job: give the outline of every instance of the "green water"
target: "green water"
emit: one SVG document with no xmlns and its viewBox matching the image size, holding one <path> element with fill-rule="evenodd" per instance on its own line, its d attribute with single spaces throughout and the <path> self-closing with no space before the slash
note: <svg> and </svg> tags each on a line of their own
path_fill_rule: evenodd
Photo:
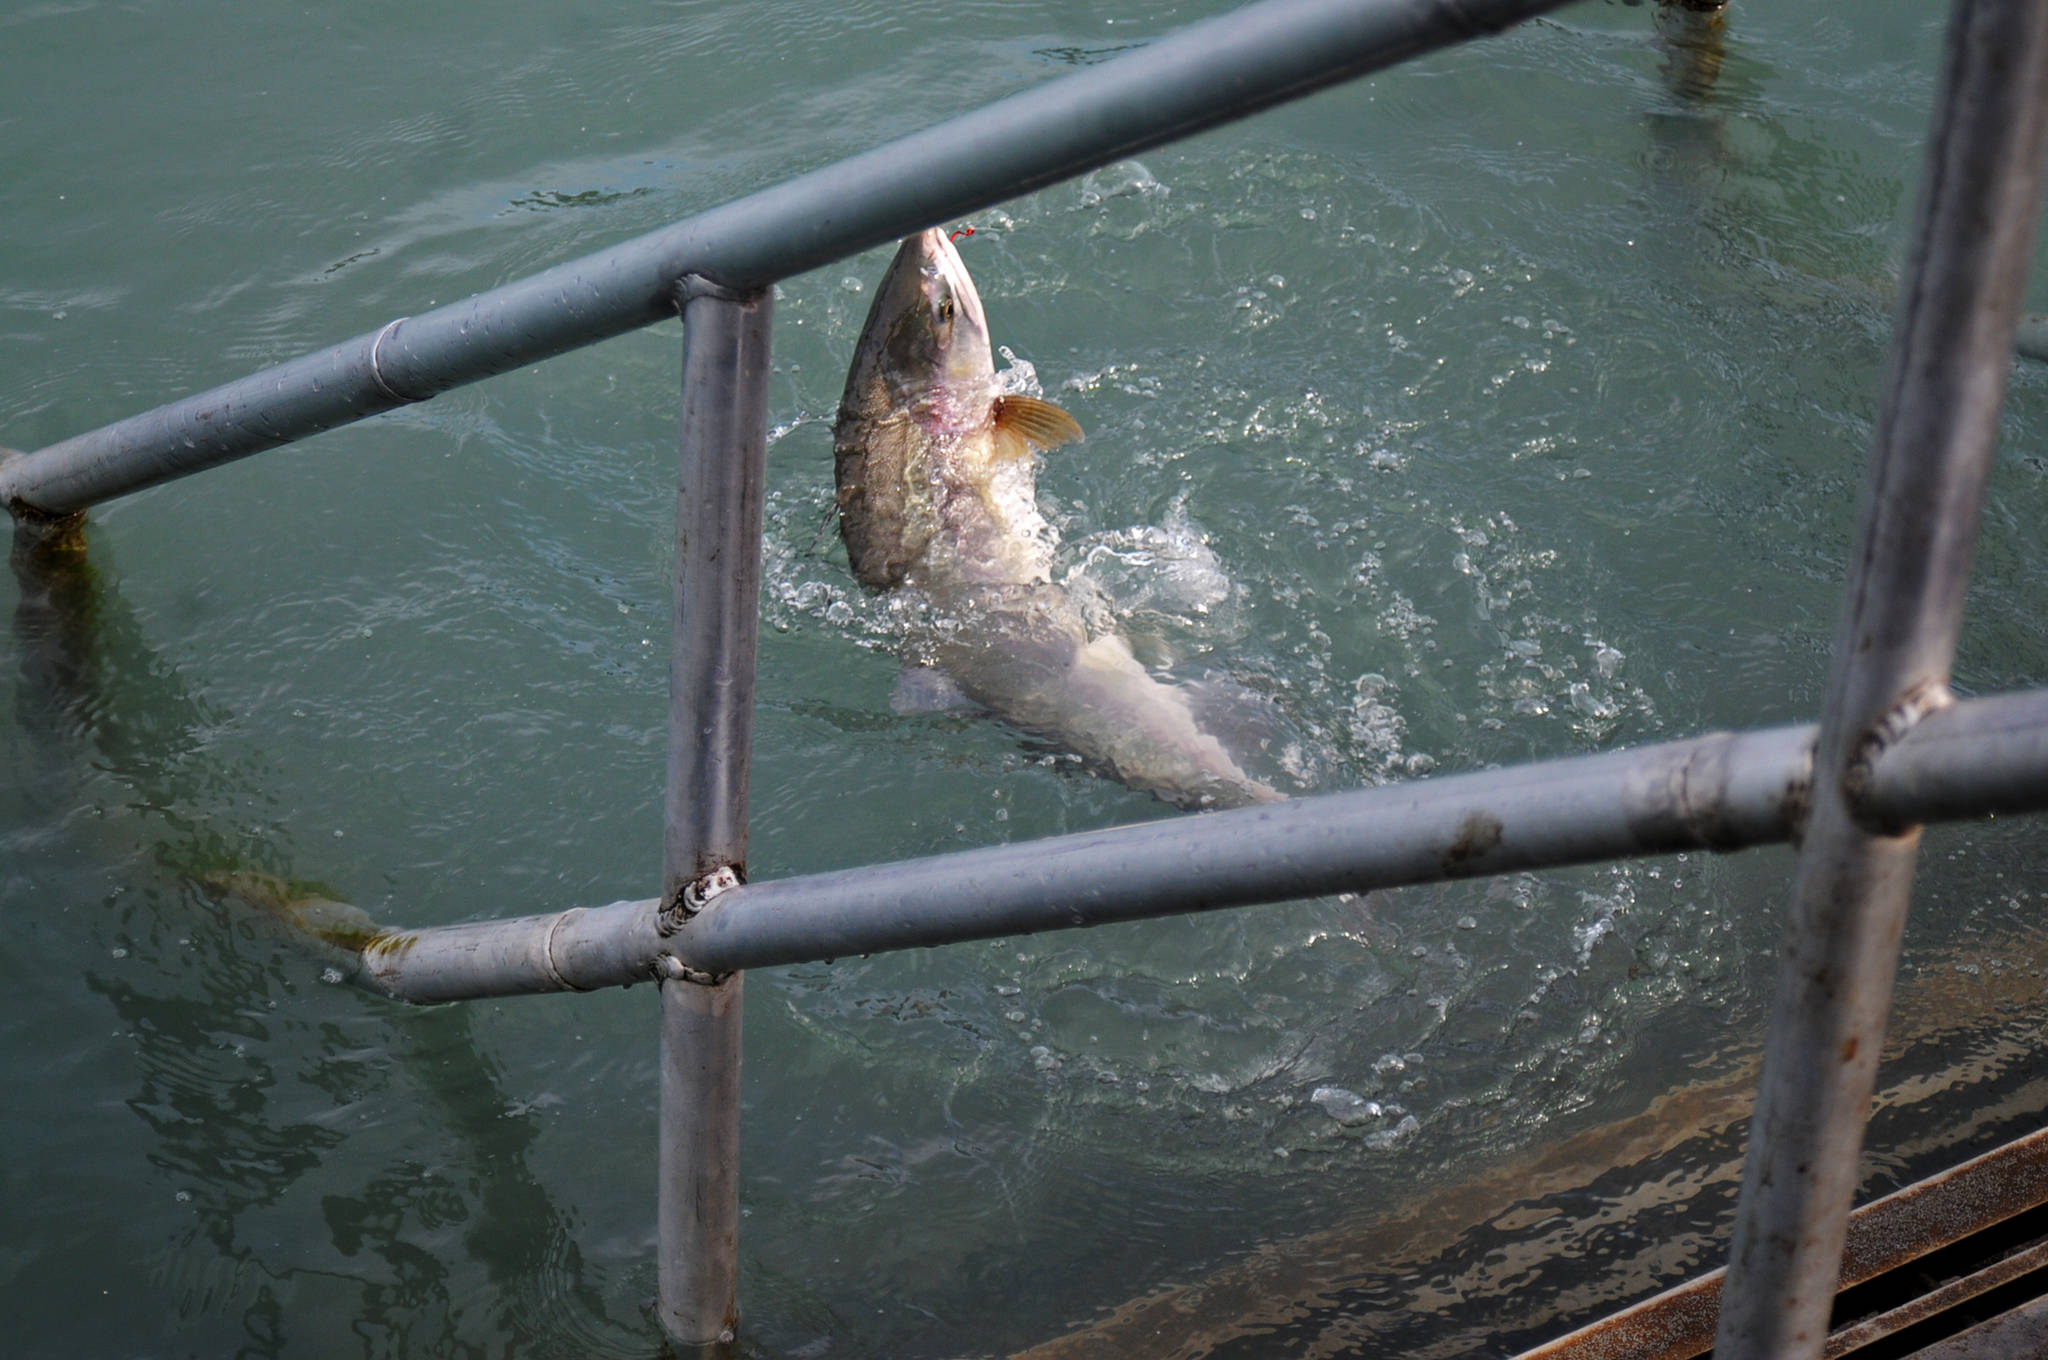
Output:
<svg viewBox="0 0 2048 1360">
<path fill-rule="evenodd" d="M 429 925 L 650 895 L 658 868 L 679 325 L 664 326 L 94 511 L 84 619 L 53 643 L 30 607 L 0 640 L 0 1073 L 1 1299 L 16 1356 L 652 1355 L 655 998 L 649 989 L 406 1012 L 339 986 L 218 883 L 257 870 L 313 883 L 389 922 Z M 1039 485 L 1065 553 L 1160 665 L 1225 675 L 1275 701 L 1296 734 L 1279 775 L 1324 790 L 1814 715 L 1869 438 L 1941 28 L 1928 6 L 1739 5 L 1718 87 L 1701 105 L 1673 97 L 1645 9 L 1590 5 L 980 214 L 964 247 L 996 334 L 1090 432 L 1047 460 Z M 1758 1041 L 1791 858 L 1770 851 L 1587 869 L 761 973 L 748 982 L 742 1256 L 747 1351 L 785 1357 L 1003 1355 L 1102 1317 L 1128 1300 L 1343 1226 L 1648 1101 Z M 605 245 L 903 133 L 1226 7 L 886 3 L 264 7 L 13 2 L 0 18 L 0 444 L 29 449 Z M 895 716 L 892 618 L 813 537 L 830 499 L 830 419 L 883 251 L 782 286 L 751 871 L 764 878 L 1176 814 L 964 715 Z M 2016 367 L 1957 681 L 1977 693 L 2047 681 L 2048 369 Z M 2038 824 L 1931 833 L 1905 977 L 2041 943 Z M 1318 1354 L 1415 1354 L 1397 1290 Z M 1338 1123 L 1323 1087 L 1382 1103 L 1364 1124 Z"/>
</svg>

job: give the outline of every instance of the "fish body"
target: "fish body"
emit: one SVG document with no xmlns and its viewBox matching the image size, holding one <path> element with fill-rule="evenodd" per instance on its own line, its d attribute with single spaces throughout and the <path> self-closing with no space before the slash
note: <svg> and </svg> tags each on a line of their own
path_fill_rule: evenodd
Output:
<svg viewBox="0 0 2048 1360">
<path fill-rule="evenodd" d="M 966 697 L 1020 729 L 1059 745 L 1127 785 L 1185 807 L 1237 806 L 1282 796 L 1244 771 L 1216 737 L 1202 729 L 1183 691 L 1150 675 L 1116 632 L 1091 634 L 1078 606 L 1052 578 L 1054 538 L 1036 508 L 1032 452 L 1082 438 L 1073 417 L 1047 402 L 1003 390 L 997 380 L 982 301 L 952 242 L 936 228 L 905 240 L 878 288 L 853 359 L 835 430 L 835 469 L 841 530 L 855 575 L 872 590 L 915 590 L 931 604 L 929 623 L 913 642 L 910 661 L 942 670 Z"/>
</svg>

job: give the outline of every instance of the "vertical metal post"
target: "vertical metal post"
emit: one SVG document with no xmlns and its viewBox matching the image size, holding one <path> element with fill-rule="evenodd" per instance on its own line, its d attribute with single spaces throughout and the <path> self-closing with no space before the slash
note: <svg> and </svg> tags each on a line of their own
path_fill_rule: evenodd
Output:
<svg viewBox="0 0 2048 1360">
<path fill-rule="evenodd" d="M 2029 268 L 2048 123 L 2048 7 L 2037 0 L 1957 0 L 1949 30 L 1910 267 L 1876 433 L 1860 532 L 1836 643 L 1816 765 L 1813 807 L 1802 845 L 1715 1349 L 1721 1360 L 1817 1358 L 1825 1341 L 1917 848 L 1918 828 L 1862 826 L 1847 799 L 1876 756 L 1926 712 L 1944 706 L 2021 299 Z"/>
<path fill-rule="evenodd" d="M 680 289 L 685 329 L 662 911 L 663 930 L 676 929 L 719 884 L 744 878 L 764 497 L 771 302 L 767 292 L 737 297 L 692 277 Z M 658 1315 L 668 1337 L 687 1346 L 729 1341 L 737 1323 L 738 1147 L 742 977 L 695 975 L 677 965 L 661 983 Z"/>
</svg>

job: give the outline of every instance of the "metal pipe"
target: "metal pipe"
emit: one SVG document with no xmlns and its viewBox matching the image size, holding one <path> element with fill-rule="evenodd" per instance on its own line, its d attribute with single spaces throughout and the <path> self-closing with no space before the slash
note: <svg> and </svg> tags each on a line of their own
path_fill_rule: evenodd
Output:
<svg viewBox="0 0 2048 1360">
<path fill-rule="evenodd" d="M 1373 788 L 730 888 L 670 935 L 661 932 L 659 898 L 501 921 L 387 933 L 363 949 L 363 984 L 398 999 L 419 1003 L 630 984 L 656 977 L 666 956 L 705 973 L 1079 926 L 1690 848 L 1732 848 L 1786 839 L 1803 806 L 1814 728 L 1807 726 L 1708 736 L 1632 750 Z"/>
<path fill-rule="evenodd" d="M 487 997 L 590 990 L 656 979 L 655 962 L 666 951 L 666 941 L 657 924 L 659 898 L 536 915 L 412 930 L 381 931 L 361 947 L 356 983 L 397 1000 L 424 1005 Z"/>
<path fill-rule="evenodd" d="M 1162 144 L 1558 7 L 1562 0 L 1269 0 L 1174 32 L 1130 54 L 993 103 L 920 132 L 555 268 L 56 444 L 0 467 L 0 501 L 13 510 L 68 511 L 258 452 L 673 316 L 675 283 L 693 273 L 739 290 L 754 289 Z"/>
<path fill-rule="evenodd" d="M 1918 827 L 1896 823 L 1874 828 L 1858 821 L 1851 793 L 1883 746 L 1949 701 L 1947 688 L 2031 250 L 2048 138 L 2048 7 L 2033 0 L 1957 0 L 1951 19 L 1909 274 L 1876 432 L 1858 542 L 1839 628 L 1818 747 L 1812 817 L 1804 835 L 1714 1352 L 1724 1360 L 1816 1358 L 1823 1349 L 1917 851 Z"/>
<path fill-rule="evenodd" d="M 737 1286 L 738 1183 L 742 978 L 736 975 L 716 987 L 675 979 L 662 984 L 658 1154 L 658 1317 L 668 1337 L 684 1346 L 733 1341 L 738 1321 Z"/>
<path fill-rule="evenodd" d="M 655 929 L 670 932 L 700 908 L 710 887 L 744 880 L 765 487 L 772 301 L 766 289 L 739 296 L 694 278 L 682 288 L 685 333 L 678 483 L 675 612 L 671 649 L 670 712 L 662 898 Z M 657 1314 L 670 1339 L 689 1346 L 730 1340 L 737 1325 L 739 1086 L 743 978 L 737 975 L 713 977 L 671 964 L 662 974 L 659 1232 Z"/>
<path fill-rule="evenodd" d="M 670 702 L 665 813 L 663 903 L 672 911 L 685 912 L 684 892 L 724 868 L 744 879 L 764 504 L 771 296 L 765 290 L 740 298 L 693 279 L 685 288 L 686 341 L 677 503 L 676 612 L 670 655 Z"/>
<path fill-rule="evenodd" d="M 1327 894 L 1702 847 L 1730 848 L 1784 838 L 1803 807 L 1811 728 L 1781 728 L 1338 794 L 749 886 L 715 902 L 672 940 L 671 950 L 694 967 L 723 970 L 1084 926 Z"/>
<path fill-rule="evenodd" d="M 1996 696 L 1941 708 L 1925 716 L 1903 737 L 1873 752 L 1866 771 L 1852 788 L 1857 816 L 1869 826 L 1901 829 L 1917 822 L 1943 821 L 1991 815 L 2015 808 L 2048 807 L 2048 691 L 2037 690 Z"/>
<path fill-rule="evenodd" d="M 361 951 L 362 984 L 398 999 L 418 1003 L 628 985 L 655 978 L 666 956 L 708 972 L 937 945 L 1001 933 L 1097 925 L 1171 914 L 1688 849 L 1730 850 L 1791 839 L 1803 823 L 1817 728 L 1811 725 L 1694 738 L 1626 751 L 1479 772 L 736 887 L 721 894 L 677 935 L 661 933 L 657 898 L 514 919 L 383 934 Z M 2048 810 L 2048 689 L 1959 703 L 1911 729 L 1876 761 L 1860 808 L 1866 816 L 1906 822 Z"/>
</svg>

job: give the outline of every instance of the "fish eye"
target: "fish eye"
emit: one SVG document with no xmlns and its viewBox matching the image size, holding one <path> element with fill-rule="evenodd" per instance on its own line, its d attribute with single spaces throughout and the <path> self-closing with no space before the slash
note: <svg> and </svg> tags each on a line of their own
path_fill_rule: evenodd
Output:
<svg viewBox="0 0 2048 1360">
<path fill-rule="evenodd" d="M 953 320 L 955 309 L 953 298 L 949 294 L 941 299 L 939 307 L 939 315 L 942 322 L 949 322 Z"/>
</svg>

